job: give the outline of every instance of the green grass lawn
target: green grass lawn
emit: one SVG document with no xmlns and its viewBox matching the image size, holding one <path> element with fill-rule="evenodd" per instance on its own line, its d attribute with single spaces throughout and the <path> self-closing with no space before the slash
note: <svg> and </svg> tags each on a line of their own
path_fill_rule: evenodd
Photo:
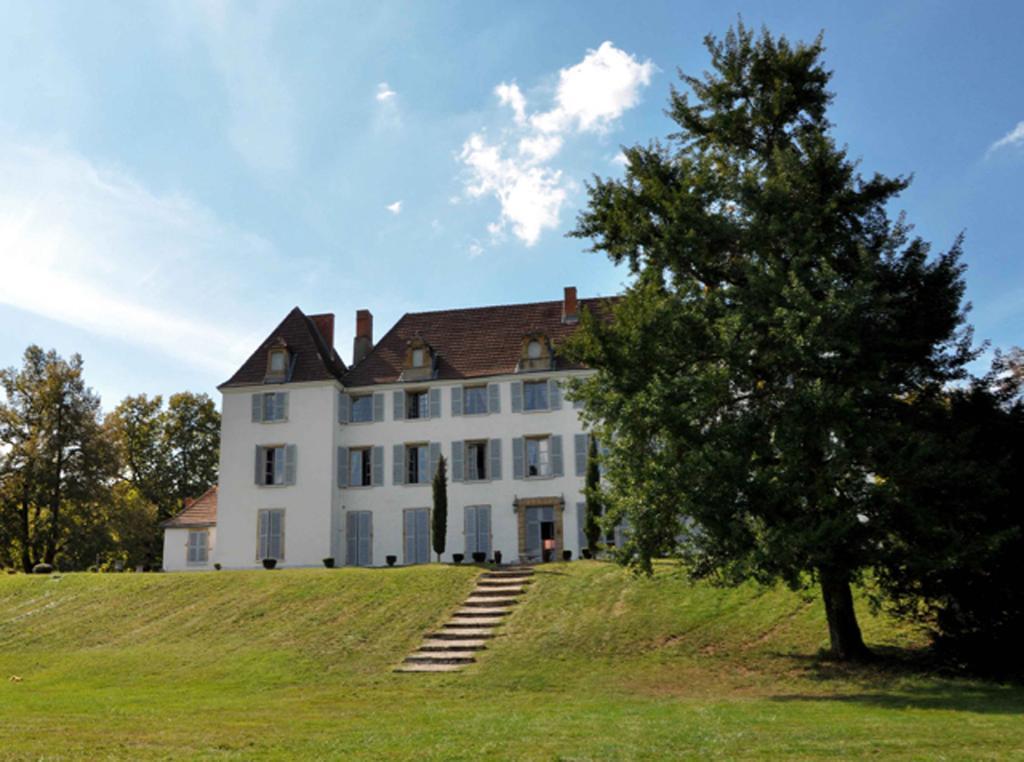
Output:
<svg viewBox="0 0 1024 762">
<path fill-rule="evenodd" d="M 727 591 L 689 582 L 666 564 L 653 579 L 636 578 L 609 563 L 576 562 L 539 568 L 532 589 L 491 648 L 463 673 L 444 675 L 394 674 L 391 669 L 468 594 L 475 569 L 433 566 L 383 570 L 291 570 L 186 574 L 71 574 L 58 577 L 0 576 L 0 759 L 296 758 L 607 759 L 894 757 L 920 759 L 1024 759 L 1024 688 L 932 676 L 897 667 L 843 668 L 813 658 L 826 641 L 823 614 L 818 598 L 752 586 Z M 866 637 L 873 646 L 894 651 L 921 646 L 920 636 L 864 609 L 860 611 Z"/>
</svg>

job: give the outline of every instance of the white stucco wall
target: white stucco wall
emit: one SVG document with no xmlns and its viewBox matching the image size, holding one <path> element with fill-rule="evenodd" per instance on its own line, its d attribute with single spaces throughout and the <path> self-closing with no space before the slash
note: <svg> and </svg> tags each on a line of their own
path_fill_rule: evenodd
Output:
<svg viewBox="0 0 1024 762">
<path fill-rule="evenodd" d="M 557 411 L 511 413 L 511 382 L 547 378 L 566 378 L 574 372 L 555 374 L 528 374 L 475 379 L 471 383 L 501 383 L 501 412 L 496 414 L 451 416 L 451 394 L 461 383 L 437 381 L 344 389 L 348 394 L 384 393 L 385 420 L 371 423 L 337 424 L 339 383 L 265 385 L 225 390 L 223 395 L 221 456 L 217 536 L 211 559 L 226 568 L 257 567 L 257 513 L 263 508 L 285 509 L 285 554 L 279 566 L 320 566 L 324 557 L 334 556 L 338 565 L 345 563 L 345 513 L 365 509 L 373 512 L 373 565 L 383 565 L 388 554 L 403 562 L 402 509 L 431 506 L 431 488 L 427 485 L 392 485 L 393 445 L 411 442 L 440 442 L 450 469 L 453 440 L 502 439 L 502 479 L 468 484 L 449 480 L 449 512 L 447 546 L 443 561 L 464 550 L 463 508 L 470 505 L 491 505 L 492 549 L 502 550 L 505 561 L 516 561 L 519 551 L 517 518 L 512 506 L 515 498 L 556 497 L 564 498 L 564 547 L 579 556 L 577 503 L 582 500 L 583 479 L 574 474 L 574 435 L 583 431 L 577 412 L 565 398 Z M 545 434 L 562 436 L 564 476 L 513 480 L 513 438 Z M 383 486 L 337 488 L 336 455 L 338 447 L 382 446 L 384 455 Z M 296 483 L 292 486 L 256 486 L 254 478 L 254 454 L 256 445 L 293 444 L 297 449 Z M 429 419 L 393 420 L 393 390 L 441 387 L 441 417 Z M 288 422 L 252 423 L 251 394 L 286 390 L 289 394 Z M 165 534 L 165 550 L 181 556 L 181 567 L 165 564 L 166 568 L 184 568 L 184 541 L 173 540 L 170 529 Z"/>
<path fill-rule="evenodd" d="M 278 566 L 319 566 L 330 551 L 330 509 L 333 487 L 333 443 L 335 434 L 337 394 L 340 385 L 329 383 L 265 385 L 225 390 L 223 394 L 222 425 L 217 522 L 219 541 L 213 558 L 225 568 L 257 567 L 258 513 L 260 509 L 285 509 L 285 553 Z M 288 486 L 256 486 L 254 476 L 255 447 L 259 446 L 295 445 L 297 457 L 296 483 Z M 285 390 L 289 394 L 288 420 L 281 422 L 252 422 L 251 394 Z"/>
<path fill-rule="evenodd" d="M 195 571 L 212 569 L 214 560 L 213 556 L 216 546 L 217 527 L 208 527 L 196 531 L 207 531 L 208 535 L 209 550 L 207 563 L 188 563 L 188 547 L 189 529 L 184 528 L 164 529 L 163 556 L 162 568 L 166 571 Z"/>
</svg>

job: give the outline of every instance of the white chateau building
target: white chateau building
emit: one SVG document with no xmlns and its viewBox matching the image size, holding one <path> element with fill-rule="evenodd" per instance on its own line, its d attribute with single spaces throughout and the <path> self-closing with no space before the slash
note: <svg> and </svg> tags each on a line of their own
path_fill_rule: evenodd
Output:
<svg viewBox="0 0 1024 762">
<path fill-rule="evenodd" d="M 563 398 L 563 381 L 589 372 L 559 355 L 558 348 L 577 327 L 581 307 L 601 315 L 610 303 L 602 298 L 577 301 L 575 288 L 566 288 L 561 301 L 406 314 L 374 345 L 371 313 L 357 311 L 352 365 L 347 367 L 333 348 L 334 315 L 305 315 L 296 307 L 229 380 L 219 387 L 223 397 L 219 488 L 214 488 L 165 524 L 164 569 L 252 568 L 273 557 L 280 566 L 318 566 L 329 556 L 339 565 L 423 564 L 435 559 L 430 540 L 431 480 L 442 453 L 449 464 L 447 543 L 443 559 L 500 551 L 505 562 L 541 560 L 544 548 L 556 559 L 567 549 L 577 558 L 582 544 L 583 488 L 588 440 L 574 405 Z"/>
</svg>

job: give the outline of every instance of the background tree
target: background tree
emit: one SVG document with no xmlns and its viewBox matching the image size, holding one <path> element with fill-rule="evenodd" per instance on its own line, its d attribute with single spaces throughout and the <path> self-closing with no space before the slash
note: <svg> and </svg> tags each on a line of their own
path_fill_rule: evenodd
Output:
<svg viewBox="0 0 1024 762">
<path fill-rule="evenodd" d="M 600 478 L 600 466 L 598 460 L 598 449 L 596 437 L 592 435 L 588 437 L 588 450 L 585 474 L 585 511 L 584 532 L 590 554 L 596 556 L 601 535 L 601 519 L 603 512 L 601 501 Z"/>
<path fill-rule="evenodd" d="M 439 561 L 446 548 L 447 520 L 448 510 L 447 485 L 447 467 L 445 458 L 442 454 L 439 459 L 438 466 L 432 482 L 433 511 L 431 516 L 432 522 L 432 544 Z"/>
<path fill-rule="evenodd" d="M 39 346 L 31 346 L 25 351 L 22 367 L 0 371 L 0 386 L 5 396 L 0 408 L 0 512 L 10 543 L 7 557 L 16 557 L 26 572 L 39 562 L 54 565 L 67 559 L 76 536 L 93 529 L 100 520 L 97 507 L 103 505 L 117 469 L 116 452 L 100 423 L 100 400 L 84 383 L 81 358 L 76 354 L 66 361 L 54 351 L 44 352 Z"/>
<path fill-rule="evenodd" d="M 829 73 L 821 63 L 822 41 L 794 45 L 765 31 L 757 38 L 741 24 L 721 41 L 707 37 L 712 69 L 699 78 L 680 74 L 689 93 L 672 90 L 669 113 L 680 129 L 665 142 L 624 149 L 628 163 L 622 180 L 595 179 L 573 235 L 593 240 L 592 249 L 628 266 L 634 277 L 607 325 L 585 314 L 571 352 L 598 372 L 572 392 L 585 402 L 586 417 L 609 448 L 604 457 L 606 509 L 630 517 L 629 556 L 646 569 L 670 537 L 683 536 L 681 551 L 695 573 L 729 582 L 752 577 L 765 582 L 781 579 L 795 588 L 815 582 L 821 587 L 833 656 L 847 660 L 868 656 L 854 612 L 851 582 L 877 559 L 893 520 L 881 477 L 887 465 L 878 458 L 908 399 L 958 378 L 971 354 L 960 305 L 963 288 L 959 241 L 938 257 L 885 209 L 909 181 L 876 175 L 866 181 L 828 133 Z"/>
</svg>

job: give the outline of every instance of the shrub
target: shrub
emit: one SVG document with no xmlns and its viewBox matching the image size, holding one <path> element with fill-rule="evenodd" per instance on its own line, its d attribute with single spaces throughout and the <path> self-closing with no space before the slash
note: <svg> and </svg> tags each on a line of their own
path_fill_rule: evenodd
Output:
<svg viewBox="0 0 1024 762">
<path fill-rule="evenodd" d="M 221 570 L 222 566 L 219 562 L 213 564 L 213 568 L 218 571 Z"/>
<path fill-rule="evenodd" d="M 334 568 L 335 563 L 335 559 L 332 557 L 328 557 L 323 559 L 323 563 L 325 567 L 329 569 Z"/>
<path fill-rule="evenodd" d="M 581 554 L 584 559 L 592 559 L 592 553 L 589 548 L 584 548 L 581 550 Z"/>
<path fill-rule="evenodd" d="M 34 566 L 32 570 L 33 574 L 51 574 L 54 570 L 52 565 L 45 563 L 39 563 Z"/>
</svg>

